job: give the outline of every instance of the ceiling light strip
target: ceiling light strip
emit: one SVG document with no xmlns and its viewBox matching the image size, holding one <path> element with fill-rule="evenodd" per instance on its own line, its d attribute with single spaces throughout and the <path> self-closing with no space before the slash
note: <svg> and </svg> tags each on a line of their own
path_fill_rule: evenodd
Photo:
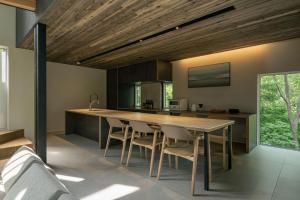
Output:
<svg viewBox="0 0 300 200">
<path fill-rule="evenodd" d="M 234 6 L 230 6 L 225 8 L 206 15 L 200 17 L 182 24 L 153 34 L 145 37 L 126 44 L 109 50 L 102 52 L 87 58 L 81 60 L 77 62 L 77 64 L 81 64 L 87 61 L 95 58 L 112 52 L 129 46 L 142 42 L 146 40 L 151 39 L 176 30 L 186 27 L 199 22 L 202 21 L 209 19 L 228 12 L 235 10 L 235 8 Z"/>
</svg>

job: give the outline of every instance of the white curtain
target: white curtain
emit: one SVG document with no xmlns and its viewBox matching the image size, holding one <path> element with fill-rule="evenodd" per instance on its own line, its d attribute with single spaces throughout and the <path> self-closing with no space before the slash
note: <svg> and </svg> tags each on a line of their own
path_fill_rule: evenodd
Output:
<svg viewBox="0 0 300 200">
<path fill-rule="evenodd" d="M 7 49 L 0 47 L 0 129 L 7 129 L 7 106 L 8 82 L 7 78 L 8 78 L 7 68 L 8 70 L 8 58 Z"/>
</svg>

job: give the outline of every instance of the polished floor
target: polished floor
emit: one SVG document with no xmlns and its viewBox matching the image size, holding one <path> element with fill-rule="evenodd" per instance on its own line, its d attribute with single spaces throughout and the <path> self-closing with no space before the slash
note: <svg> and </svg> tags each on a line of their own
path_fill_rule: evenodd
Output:
<svg viewBox="0 0 300 200">
<path fill-rule="evenodd" d="M 191 167 L 190 163 L 180 160 L 180 165 L 178 170 L 168 167 L 167 163 L 164 164 L 161 180 L 157 181 L 155 177 L 148 178 L 149 160 L 139 157 L 139 151 L 135 150 L 129 168 L 119 165 L 120 148 L 116 146 L 108 150 L 109 157 L 105 158 L 102 156 L 104 151 L 99 149 L 97 143 L 76 135 L 70 135 L 66 136 L 62 135 L 50 135 L 48 141 L 48 162 L 55 170 L 62 181 L 74 195 L 81 199 L 88 200 L 111 200 L 115 199 L 146 200 L 170 200 L 199 199 L 245 199 L 266 200 L 270 199 L 296 200 L 300 200 L 300 152 L 269 147 L 263 146 L 259 146 L 249 154 L 235 155 L 233 159 L 233 169 L 230 171 L 223 171 L 220 163 L 216 157 L 213 163 L 213 180 L 210 191 L 203 191 L 202 160 L 200 160 L 197 178 L 197 196 L 191 196 L 190 191 Z M 155 170 L 157 170 L 157 161 Z"/>
</svg>

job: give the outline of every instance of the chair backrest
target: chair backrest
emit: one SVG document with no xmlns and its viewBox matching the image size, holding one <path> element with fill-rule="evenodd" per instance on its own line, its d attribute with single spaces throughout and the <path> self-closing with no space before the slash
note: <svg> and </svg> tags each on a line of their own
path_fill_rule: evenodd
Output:
<svg viewBox="0 0 300 200">
<path fill-rule="evenodd" d="M 167 138 L 169 138 L 181 140 L 193 140 L 194 138 L 194 137 L 191 132 L 190 133 L 187 129 L 180 127 L 165 125 L 161 125 L 161 129 Z"/>
<path fill-rule="evenodd" d="M 119 119 L 113 118 L 111 118 L 107 117 L 107 120 L 109 124 L 111 127 L 122 128 L 126 126 L 126 125 L 122 123 Z"/>
<path fill-rule="evenodd" d="M 147 124 L 148 123 L 136 121 L 130 121 L 130 125 L 134 131 L 146 133 L 153 133 L 154 131 L 154 130 L 150 128 Z"/>
</svg>

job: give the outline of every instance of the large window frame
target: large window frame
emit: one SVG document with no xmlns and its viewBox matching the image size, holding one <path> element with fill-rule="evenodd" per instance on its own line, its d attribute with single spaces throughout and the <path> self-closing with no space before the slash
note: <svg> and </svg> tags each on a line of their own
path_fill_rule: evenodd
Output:
<svg viewBox="0 0 300 200">
<path fill-rule="evenodd" d="M 256 143 L 257 141 L 257 145 L 263 145 L 275 147 L 277 148 L 290 149 L 290 148 L 279 146 L 270 145 L 262 144 L 261 139 L 262 135 L 261 137 L 261 119 L 262 115 L 261 110 L 261 92 L 262 78 L 266 76 L 273 76 L 273 75 L 277 76 L 287 74 L 287 75 L 292 74 L 296 74 L 300 73 L 300 71 L 291 71 L 287 72 L 283 72 L 267 73 L 258 74 L 257 77 L 257 106 L 256 104 L 257 110 L 257 118 L 256 120 L 257 124 L 256 128 L 257 138 Z M 294 150 L 296 149 L 291 148 Z"/>
</svg>

